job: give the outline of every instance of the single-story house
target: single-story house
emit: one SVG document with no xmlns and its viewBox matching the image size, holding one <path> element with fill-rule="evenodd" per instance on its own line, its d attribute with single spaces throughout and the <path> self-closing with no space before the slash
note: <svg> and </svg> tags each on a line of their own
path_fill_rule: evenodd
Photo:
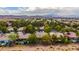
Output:
<svg viewBox="0 0 79 59">
<path fill-rule="evenodd" d="M 11 22 L 7 22 L 8 27 L 9 26 L 12 26 L 12 23 Z"/>
<path fill-rule="evenodd" d="M 4 39 L 8 40 L 9 39 L 7 35 L 5 34 L 0 34 L 0 40 L 4 40 Z"/>
<path fill-rule="evenodd" d="M 19 29 L 18 27 L 18 32 L 22 32 L 24 29 L 24 27 L 20 27 Z"/>
<path fill-rule="evenodd" d="M 18 32 L 19 39 L 24 39 L 29 38 L 30 33 L 23 34 L 25 33 L 21 32 Z"/>
<path fill-rule="evenodd" d="M 44 32 L 44 26 L 40 27 L 39 26 L 39 31 L 42 32 Z"/>
<path fill-rule="evenodd" d="M 35 35 L 39 38 L 41 38 L 45 35 L 48 33 L 41 31 L 43 32 L 40 32 L 36 31 Z"/>
<path fill-rule="evenodd" d="M 55 35 L 59 38 L 60 36 L 64 36 L 64 34 L 59 32 L 50 32 L 50 34 L 49 32 L 50 36 Z"/>
<path fill-rule="evenodd" d="M 10 32 L 14 32 L 14 29 L 10 26 L 9 28 L 8 26 L 8 31 Z"/>
<path fill-rule="evenodd" d="M 71 39 L 72 42 L 77 42 L 78 35 L 77 37 L 76 33 L 72 32 L 65 32 L 64 35 L 70 39 Z"/>
</svg>

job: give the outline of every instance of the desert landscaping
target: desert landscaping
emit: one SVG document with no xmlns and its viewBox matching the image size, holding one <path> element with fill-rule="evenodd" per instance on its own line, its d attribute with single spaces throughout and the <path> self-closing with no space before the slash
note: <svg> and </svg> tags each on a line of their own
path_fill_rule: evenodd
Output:
<svg viewBox="0 0 79 59">
<path fill-rule="evenodd" d="M 62 18 L 47 18 L 49 19 L 45 18 L 21 18 L 7 19 L 6 17 L 5 22 L 3 18 L 3 20 L 0 20 L 0 50 L 3 51 L 12 51 L 10 50 L 15 51 L 40 51 L 38 50 L 43 51 L 66 51 L 79 50 L 79 45 L 78 47 L 79 43 L 79 21 L 77 20 L 78 19 L 74 20 L 75 18 L 73 19 L 69 19 L 69 20 L 65 18 L 64 19 Z"/>
</svg>

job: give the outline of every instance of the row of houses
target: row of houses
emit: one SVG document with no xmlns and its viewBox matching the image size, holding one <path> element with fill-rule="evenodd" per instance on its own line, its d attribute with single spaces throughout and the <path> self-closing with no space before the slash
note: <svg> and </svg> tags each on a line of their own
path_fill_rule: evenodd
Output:
<svg viewBox="0 0 79 59">
<path fill-rule="evenodd" d="M 58 37 L 63 36 L 70 38 L 73 38 L 71 39 L 76 38 L 77 38 L 79 37 L 75 34 L 77 33 L 71 32 L 66 32 L 64 33 L 51 31 L 50 33 L 49 31 L 50 36 L 55 35 Z M 22 39 L 29 38 L 29 35 L 31 35 L 31 33 L 23 33 L 22 31 L 18 31 L 17 33 L 19 37 L 19 39 Z M 15 33 L 16 32 L 5 33 L 5 34 L 1 32 L 0 33 L 0 40 L 4 39 L 2 40 L 6 39 L 10 39 L 8 37 L 11 33 Z M 36 31 L 35 34 L 38 38 L 40 38 L 47 34 L 49 34 L 43 31 Z"/>
<path fill-rule="evenodd" d="M 54 31 L 50 31 L 52 32 L 49 32 L 50 36 L 54 35 L 58 37 L 62 36 L 65 37 L 63 36 L 70 38 L 68 39 L 72 40 L 72 42 L 77 42 L 78 36 L 77 37 L 76 33 L 72 32 L 67 32 L 63 33 Z M 0 45 L 6 45 L 9 44 L 7 45 L 11 45 L 11 41 L 12 42 L 9 37 L 9 35 L 13 33 L 14 35 L 15 31 L 14 33 L 13 31 L 9 33 L 5 33 L 5 34 L 1 32 L 0 33 Z M 21 28 L 22 29 L 17 32 L 18 35 L 18 39 L 23 40 L 27 38 L 28 39 L 30 37 L 28 36 L 32 34 L 30 33 L 23 33 L 21 30 L 23 29 Z M 41 38 L 45 35 L 47 34 L 49 33 L 47 33 L 42 30 L 43 31 L 36 31 L 35 33 L 36 37 Z M 21 41 L 20 43 L 23 44 L 25 43 Z M 6 43 L 6 44 L 5 44 L 5 43 Z"/>
<path fill-rule="evenodd" d="M 54 30 L 53 30 L 48 34 L 52 35 L 56 35 L 57 37 L 64 36 L 71 38 L 77 38 L 77 37 L 76 33 L 72 32 L 66 32 L 64 33 L 58 32 Z M 0 39 L 8 39 L 8 37 L 10 33 L 14 33 L 14 28 L 13 30 L 12 23 L 11 22 L 7 22 L 8 28 L 9 33 L 7 33 L 3 34 L 0 30 Z M 17 33 L 20 39 L 21 37 L 21 39 L 24 38 L 28 38 L 30 34 L 31 33 L 23 33 L 23 31 L 24 27 L 20 27 L 19 29 L 18 27 Z M 48 33 L 44 32 L 44 26 L 43 26 L 41 27 L 40 27 L 38 31 L 35 32 L 35 33 L 37 37 L 41 37 L 45 35 L 46 34 Z"/>
<path fill-rule="evenodd" d="M 64 36 L 71 38 L 77 38 L 77 37 L 76 33 L 72 32 L 66 32 L 64 33 L 58 32 L 54 30 L 53 30 L 48 34 L 52 35 L 56 35 L 57 37 Z M 0 30 L 0 39 L 8 39 L 8 37 L 10 33 L 14 33 L 14 30 L 12 26 L 12 23 L 8 22 L 7 21 L 8 27 L 8 29 L 9 33 L 7 33 L 3 34 Z M 18 27 L 17 33 L 19 37 L 19 38 L 23 39 L 24 38 L 28 38 L 30 34 L 31 33 L 23 33 L 23 31 L 24 27 L 20 27 L 19 29 Z M 35 33 L 37 37 L 41 37 L 45 35 L 46 34 L 48 33 L 44 32 L 44 26 L 43 26 L 41 27 L 40 27 L 38 31 L 35 32 Z"/>
<path fill-rule="evenodd" d="M 54 30 L 53 29 L 50 33 L 49 31 L 50 36 L 55 35 L 58 37 L 62 36 L 65 37 L 63 36 L 67 37 L 74 42 L 76 42 L 76 41 L 78 37 L 76 34 L 77 33 L 71 32 L 66 32 L 64 33 L 58 32 Z M 12 33 L 15 33 L 11 23 L 8 22 L 7 25 L 8 23 L 8 29 L 9 33 L 5 33 L 5 35 L 1 30 L 0 33 L 0 45 L 2 42 L 9 42 L 10 41 L 11 43 L 10 37 L 9 39 L 9 35 Z M 32 34 L 30 33 L 23 33 L 23 28 L 25 27 L 21 27 L 17 29 L 19 30 L 17 32 L 19 39 L 25 39 L 30 37 L 28 36 Z M 44 27 L 40 27 L 40 29 L 39 30 L 35 32 L 36 37 L 41 38 L 45 35 L 49 33 L 44 32 Z M 1 44 L 4 45 L 6 44 Z M 8 44 L 9 43 L 7 43 L 7 44 Z"/>
</svg>

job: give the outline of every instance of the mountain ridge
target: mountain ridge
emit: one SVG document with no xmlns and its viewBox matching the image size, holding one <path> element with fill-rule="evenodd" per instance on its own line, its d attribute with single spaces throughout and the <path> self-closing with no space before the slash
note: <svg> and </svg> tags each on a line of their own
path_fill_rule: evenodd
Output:
<svg viewBox="0 0 79 59">
<path fill-rule="evenodd" d="M 47 15 L 37 15 L 33 16 L 23 15 L 0 15 L 0 18 L 58 18 L 71 19 L 79 19 L 79 17 L 73 16 L 74 17 L 70 17 L 66 16 L 68 17 L 64 16 L 66 17 L 61 16 L 57 16 Z"/>
</svg>

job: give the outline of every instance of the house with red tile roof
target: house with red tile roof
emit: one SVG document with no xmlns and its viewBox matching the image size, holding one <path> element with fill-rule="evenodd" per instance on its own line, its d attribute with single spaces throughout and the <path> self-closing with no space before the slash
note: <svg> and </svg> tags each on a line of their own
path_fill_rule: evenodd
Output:
<svg viewBox="0 0 79 59">
<path fill-rule="evenodd" d="M 64 35 L 69 38 L 72 42 L 77 42 L 77 41 L 78 35 L 77 37 L 76 33 L 72 32 L 65 32 Z"/>
</svg>

